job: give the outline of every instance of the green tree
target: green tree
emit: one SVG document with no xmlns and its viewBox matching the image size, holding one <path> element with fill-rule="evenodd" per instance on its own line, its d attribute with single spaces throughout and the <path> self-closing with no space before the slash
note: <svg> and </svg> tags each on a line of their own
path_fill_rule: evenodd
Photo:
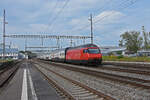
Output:
<svg viewBox="0 0 150 100">
<path fill-rule="evenodd" d="M 127 50 L 132 52 L 137 53 L 138 50 L 141 49 L 143 41 L 143 39 L 140 35 L 140 32 L 134 31 L 132 31 L 128 32 L 128 31 L 124 33 L 120 36 L 122 39 L 121 41 L 123 41 L 123 44 L 126 46 Z"/>
<path fill-rule="evenodd" d="M 25 51 L 19 51 L 19 53 L 23 53 L 24 55 Z"/>
<path fill-rule="evenodd" d="M 123 40 L 119 40 L 119 47 L 123 47 Z"/>
<path fill-rule="evenodd" d="M 35 58 L 37 55 L 36 54 L 31 52 L 32 51 L 26 51 L 24 52 L 28 55 L 29 59 L 31 58 Z"/>
<path fill-rule="evenodd" d="M 145 33 L 145 29 L 143 25 L 142 28 L 142 30 L 144 43 L 143 48 L 146 50 L 150 49 L 150 34 L 146 32 Z"/>
</svg>

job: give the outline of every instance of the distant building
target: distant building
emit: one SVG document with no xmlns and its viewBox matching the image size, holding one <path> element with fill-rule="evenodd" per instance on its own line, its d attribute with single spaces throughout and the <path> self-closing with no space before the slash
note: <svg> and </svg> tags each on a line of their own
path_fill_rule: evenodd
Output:
<svg viewBox="0 0 150 100">
<path fill-rule="evenodd" d="M 8 59 L 18 59 L 19 52 L 18 48 L 5 48 L 5 58 Z M 3 55 L 3 50 L 4 49 L 0 48 L 0 59 L 2 59 Z"/>
<path fill-rule="evenodd" d="M 137 51 L 137 56 L 150 56 L 150 50 L 139 50 L 141 51 Z"/>
<path fill-rule="evenodd" d="M 130 57 L 139 56 L 150 56 L 150 50 L 141 50 L 137 51 L 137 53 L 132 52 L 128 51 L 127 51 L 125 47 L 111 46 L 101 46 L 100 48 L 102 53 L 104 56 L 108 56 L 108 55 L 112 54 L 116 56 L 117 56 L 121 55 Z"/>
<path fill-rule="evenodd" d="M 50 53 L 39 53 L 41 54 L 37 54 L 37 58 L 43 59 L 47 59 L 47 60 L 51 58 Z"/>
<path fill-rule="evenodd" d="M 22 59 L 26 58 L 26 55 L 24 53 L 19 53 L 18 58 L 18 59 Z"/>
<path fill-rule="evenodd" d="M 103 46 L 99 48 L 101 49 L 101 51 L 104 56 L 106 56 L 110 54 L 112 54 L 116 56 L 120 55 L 124 55 L 124 53 L 126 50 L 126 48 L 125 47 L 111 46 Z"/>
</svg>

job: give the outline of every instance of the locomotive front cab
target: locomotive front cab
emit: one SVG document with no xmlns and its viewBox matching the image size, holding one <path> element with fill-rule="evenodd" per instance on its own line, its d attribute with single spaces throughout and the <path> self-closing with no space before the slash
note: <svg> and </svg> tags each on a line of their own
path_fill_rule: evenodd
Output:
<svg viewBox="0 0 150 100">
<path fill-rule="evenodd" d="M 89 54 L 100 54 L 101 53 L 99 48 L 91 48 L 87 49 Z"/>
<path fill-rule="evenodd" d="M 88 62 L 88 63 L 95 64 L 101 64 L 102 60 L 102 56 L 101 52 L 99 48 L 86 48 L 88 49 L 84 49 L 83 52 Z"/>
</svg>

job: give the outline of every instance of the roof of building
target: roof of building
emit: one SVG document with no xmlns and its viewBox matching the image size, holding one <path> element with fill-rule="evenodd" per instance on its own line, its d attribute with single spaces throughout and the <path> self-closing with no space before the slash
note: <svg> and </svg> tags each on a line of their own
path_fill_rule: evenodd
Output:
<svg viewBox="0 0 150 100">
<path fill-rule="evenodd" d="M 16 48 L 5 48 L 5 53 L 18 53 L 20 51 Z M 1 47 L 0 49 L 0 53 L 3 53 L 3 49 Z"/>
<path fill-rule="evenodd" d="M 143 53 L 150 53 L 150 50 L 140 50 L 136 52 Z"/>
<path fill-rule="evenodd" d="M 127 49 L 124 47 L 112 46 L 103 46 L 101 47 L 100 48 L 102 53 L 104 53 L 115 52 L 120 51 L 125 51 Z"/>
</svg>

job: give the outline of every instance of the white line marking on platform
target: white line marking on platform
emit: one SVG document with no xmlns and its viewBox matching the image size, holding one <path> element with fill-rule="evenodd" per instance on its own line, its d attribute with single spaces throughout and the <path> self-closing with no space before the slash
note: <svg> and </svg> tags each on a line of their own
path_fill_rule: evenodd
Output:
<svg viewBox="0 0 150 100">
<path fill-rule="evenodd" d="M 28 100 L 28 96 L 27 87 L 27 76 L 26 69 L 24 69 L 23 80 L 22 87 L 22 91 L 21 100 Z"/>
<path fill-rule="evenodd" d="M 35 92 L 34 85 L 33 87 L 33 83 L 30 72 L 28 69 L 28 74 L 30 86 L 32 94 L 33 100 L 38 100 L 37 97 L 36 93 Z"/>
</svg>

